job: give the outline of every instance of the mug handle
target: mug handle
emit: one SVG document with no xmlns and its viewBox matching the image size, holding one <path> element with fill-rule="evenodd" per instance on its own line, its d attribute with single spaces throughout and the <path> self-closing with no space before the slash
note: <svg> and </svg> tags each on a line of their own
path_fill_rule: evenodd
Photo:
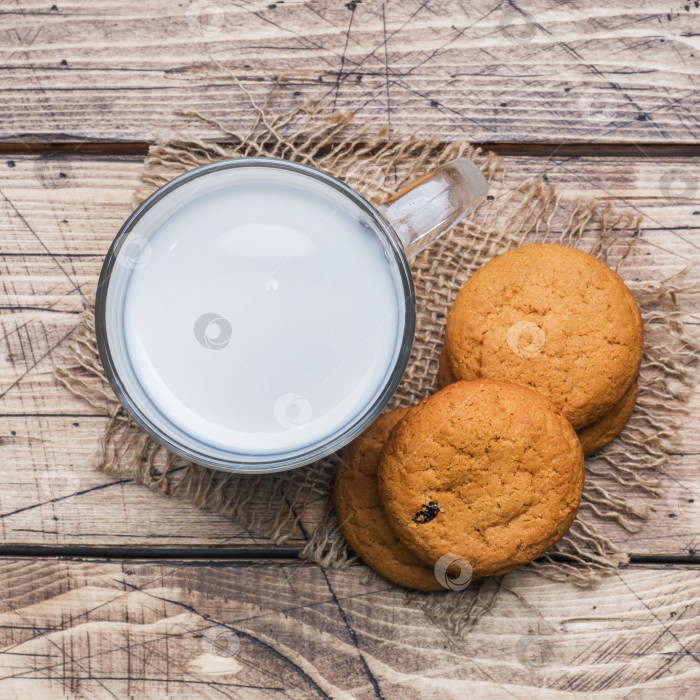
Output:
<svg viewBox="0 0 700 700">
<path fill-rule="evenodd" d="M 469 159 L 457 158 L 421 178 L 377 208 L 396 233 L 404 248 L 407 258 L 411 258 L 450 229 L 475 208 L 488 192 L 488 184 L 480 169 Z"/>
</svg>

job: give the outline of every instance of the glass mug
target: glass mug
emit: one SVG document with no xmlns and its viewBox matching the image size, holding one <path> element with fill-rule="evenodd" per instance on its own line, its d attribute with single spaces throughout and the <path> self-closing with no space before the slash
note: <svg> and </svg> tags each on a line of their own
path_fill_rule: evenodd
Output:
<svg viewBox="0 0 700 700">
<path fill-rule="evenodd" d="M 269 473 L 305 465 L 332 453 L 356 437 L 381 413 L 399 384 L 411 351 L 415 326 L 415 296 L 408 259 L 451 228 L 485 196 L 489 186 L 479 169 L 467 158 L 444 164 L 376 209 L 348 185 L 307 165 L 269 158 L 241 158 L 205 165 L 175 178 L 144 201 L 124 223 L 105 258 L 96 293 L 96 336 L 102 363 L 115 394 L 134 421 L 169 450 L 193 462 L 229 472 Z"/>
</svg>

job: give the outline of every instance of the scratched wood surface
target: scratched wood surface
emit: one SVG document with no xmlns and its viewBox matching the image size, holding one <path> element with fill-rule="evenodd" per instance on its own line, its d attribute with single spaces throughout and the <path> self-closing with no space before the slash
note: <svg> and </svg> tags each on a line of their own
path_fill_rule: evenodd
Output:
<svg viewBox="0 0 700 700">
<path fill-rule="evenodd" d="M 61 362 L 87 296 L 93 293 L 103 256 L 119 226 L 132 207 L 142 168 L 142 158 L 63 155 L 50 157 L 9 155 L 0 160 L 0 241 L 1 321 L 5 352 L 0 358 L 1 413 L 0 436 L 5 475 L 0 493 L 2 535 L 5 546 L 141 547 L 212 547 L 230 550 L 261 545 L 241 525 L 150 492 L 128 481 L 115 482 L 93 469 L 92 453 L 106 422 L 106 412 L 96 413 L 55 382 L 52 372 Z M 700 255 L 695 243 L 700 225 L 700 196 L 669 198 L 660 183 L 667 172 L 677 173 L 678 179 L 695 177 L 695 160 L 684 158 L 546 158 L 521 156 L 510 158 L 507 189 L 530 176 L 544 174 L 567 197 L 594 196 L 639 212 L 646 218 L 645 232 L 621 271 L 630 282 L 662 278 L 698 261 Z M 697 460 L 700 449 L 700 392 L 692 398 L 692 417 L 664 485 L 670 496 L 660 500 L 642 532 L 631 535 L 612 522 L 606 525 L 609 536 L 637 554 L 688 554 L 700 549 L 700 499 L 691 498 L 700 488 Z M 302 517 L 307 529 L 317 522 L 321 506 L 315 503 Z M 303 543 L 301 532 L 283 548 L 298 547 Z M 692 330 L 699 319 L 689 314 L 685 321 Z"/>
<path fill-rule="evenodd" d="M 420 595 L 407 595 L 383 582 L 366 578 L 358 567 L 346 572 L 326 572 L 290 561 L 253 561 L 194 563 L 178 561 L 85 561 L 30 559 L 0 559 L 0 576 L 4 590 L 0 606 L 0 693 L 3 698 L 73 697 L 97 699 L 135 697 L 222 698 L 344 698 L 461 699 L 469 697 L 528 700 L 570 697 L 659 699 L 695 697 L 700 681 L 700 661 L 697 643 L 700 626 L 700 580 L 690 567 L 629 567 L 594 590 L 582 592 L 520 571 L 507 575 L 505 585 L 523 591 L 522 600 L 508 593 L 500 597 L 490 615 L 462 641 L 435 622 Z"/>
<path fill-rule="evenodd" d="M 700 133 L 697 89 L 700 3 L 659 0 L 595 0 L 580 4 L 543 0 L 529 2 L 434 0 L 311 2 L 264 0 L 149 0 L 4 0 L 0 9 L 0 61 L 3 85 L 0 94 L 0 139 L 14 142 L 106 140 L 111 141 L 148 141 L 166 124 L 183 124 L 183 118 L 173 119 L 173 109 L 203 110 L 234 130 L 249 118 L 246 102 L 231 85 L 231 72 L 260 100 L 275 80 L 286 88 L 283 103 L 304 97 L 325 97 L 338 109 L 352 109 L 366 117 L 389 122 L 398 134 L 420 130 L 484 142 L 603 142 L 696 144 Z"/>
<path fill-rule="evenodd" d="M 369 577 L 363 567 L 335 573 L 301 565 L 291 557 L 303 543 L 302 533 L 277 549 L 236 523 L 124 480 L 116 482 L 93 469 L 92 450 L 107 420 L 56 385 L 53 376 L 96 280 L 105 250 L 132 206 L 147 144 L 166 127 L 188 126 L 187 110 L 203 112 L 234 131 L 248 124 L 251 112 L 232 76 L 261 101 L 277 81 L 281 109 L 306 98 L 325 98 L 335 110 L 350 109 L 403 137 L 417 131 L 484 143 L 510 155 L 509 187 L 533 175 L 543 175 L 567 196 L 593 196 L 644 216 L 644 234 L 620 272 L 631 283 L 659 279 L 685 268 L 698 279 L 700 217 L 698 91 L 700 1 L 619 0 L 584 3 L 435 0 L 325 2 L 282 0 L 6 0 L 0 4 L 0 599 L 0 698 L 229 697 L 556 698 L 572 696 L 618 698 L 694 697 L 700 685 L 698 574 L 700 543 L 700 392 L 695 392 L 656 507 L 641 532 L 629 533 L 610 522 L 605 533 L 636 556 L 635 563 L 589 592 L 519 571 L 505 579 L 523 598 L 506 593 L 464 641 L 441 629 L 416 596 Z M 695 300 L 682 320 L 688 330 L 698 331 L 700 310 Z M 317 504 L 301 516 L 306 529 L 319 520 Z M 221 139 L 221 131 L 199 128 L 199 137 Z"/>
</svg>

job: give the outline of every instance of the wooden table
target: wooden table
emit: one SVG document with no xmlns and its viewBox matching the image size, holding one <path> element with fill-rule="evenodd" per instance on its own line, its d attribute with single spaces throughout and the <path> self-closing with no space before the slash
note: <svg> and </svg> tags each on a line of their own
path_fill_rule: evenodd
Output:
<svg viewBox="0 0 700 700">
<path fill-rule="evenodd" d="M 342 573 L 301 565 L 295 557 L 302 534 L 278 548 L 252 537 L 243 526 L 123 480 L 115 482 L 93 468 L 90 454 L 106 422 L 56 383 L 52 374 L 95 286 L 103 255 L 131 206 L 147 147 L 163 127 L 183 125 L 176 109 L 201 111 L 235 129 L 250 114 L 223 65 L 259 98 L 279 79 L 286 101 L 326 96 L 338 110 L 350 108 L 401 135 L 439 132 L 445 139 L 466 138 L 510 156 L 512 182 L 541 173 L 566 193 L 597 197 L 645 215 L 644 234 L 624 270 L 631 279 L 657 279 L 688 266 L 697 278 L 700 202 L 698 187 L 700 2 L 620 0 L 581 3 L 430 0 L 328 2 L 287 0 L 4 0 L 0 8 L 0 232 L 2 352 L 0 356 L 0 697 L 158 697 L 555 698 L 598 693 L 601 698 L 688 698 L 700 695 L 700 498 L 700 393 L 696 393 L 661 497 L 643 530 L 633 536 L 611 523 L 609 537 L 634 553 L 631 564 L 590 592 L 517 571 L 507 579 L 524 591 L 522 599 L 506 594 L 463 642 L 450 637 L 401 591 L 387 584 L 367 584 L 361 566 Z M 672 198 L 662 182 L 669 172 L 686 187 Z M 689 329 L 698 324 L 698 313 L 683 318 Z"/>
</svg>

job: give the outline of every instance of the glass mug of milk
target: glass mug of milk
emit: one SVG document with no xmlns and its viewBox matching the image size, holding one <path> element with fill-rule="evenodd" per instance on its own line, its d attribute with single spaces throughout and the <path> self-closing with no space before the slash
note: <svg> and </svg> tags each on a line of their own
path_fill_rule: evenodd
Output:
<svg viewBox="0 0 700 700">
<path fill-rule="evenodd" d="M 125 222 L 106 256 L 96 295 L 96 333 L 101 360 L 114 391 L 130 416 L 147 432 L 174 453 L 199 464 L 227 471 L 259 473 L 274 472 L 308 464 L 339 449 L 358 435 L 382 412 L 401 379 L 412 347 L 415 323 L 415 293 L 407 259 L 451 228 L 485 196 L 488 183 L 470 160 L 458 159 L 434 171 L 377 209 L 343 182 L 306 165 L 269 158 L 241 158 L 206 165 L 173 179 L 142 203 Z"/>
</svg>

